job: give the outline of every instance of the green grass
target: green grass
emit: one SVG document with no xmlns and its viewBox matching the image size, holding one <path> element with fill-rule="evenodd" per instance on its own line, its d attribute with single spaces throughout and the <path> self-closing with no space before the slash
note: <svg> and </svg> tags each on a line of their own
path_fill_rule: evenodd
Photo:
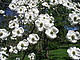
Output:
<svg viewBox="0 0 80 60">
<path fill-rule="evenodd" d="M 56 49 L 58 50 L 53 50 L 49 51 L 49 55 L 50 59 L 59 60 L 68 60 L 69 58 L 67 53 L 67 49 Z"/>
</svg>

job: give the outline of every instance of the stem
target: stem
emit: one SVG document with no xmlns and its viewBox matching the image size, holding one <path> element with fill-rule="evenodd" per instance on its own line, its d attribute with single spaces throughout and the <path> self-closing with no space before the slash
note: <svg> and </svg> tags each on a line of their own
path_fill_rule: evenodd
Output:
<svg viewBox="0 0 80 60">
<path fill-rule="evenodd" d="M 26 55 L 26 50 L 24 53 L 24 57 L 23 55 L 22 60 L 24 60 L 24 59 Z"/>
</svg>

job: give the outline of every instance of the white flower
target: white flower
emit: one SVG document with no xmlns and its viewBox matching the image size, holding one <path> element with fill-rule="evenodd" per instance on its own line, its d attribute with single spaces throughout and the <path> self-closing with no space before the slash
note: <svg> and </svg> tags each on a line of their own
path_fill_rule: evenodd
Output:
<svg viewBox="0 0 80 60">
<path fill-rule="evenodd" d="M 28 56 L 29 59 L 30 57 L 30 60 L 34 60 L 35 58 L 35 54 L 34 53 L 30 53 Z"/>
<path fill-rule="evenodd" d="M 44 29 L 44 21 L 42 20 L 37 20 L 36 19 L 35 24 L 37 27 L 39 31 L 43 31 Z"/>
<path fill-rule="evenodd" d="M 62 4 L 64 5 L 62 6 L 65 6 L 69 9 L 74 9 L 74 7 L 77 7 L 71 2 L 66 2 Z"/>
<path fill-rule="evenodd" d="M 20 60 L 20 58 L 16 58 L 16 60 Z"/>
<path fill-rule="evenodd" d="M 42 32 L 43 28 L 47 29 L 53 26 L 54 24 L 54 17 L 50 16 L 46 13 L 47 14 L 40 14 L 38 18 L 39 19 L 35 21 L 37 21 L 36 24 L 39 28 L 39 30 L 41 30 Z M 43 23 L 42 27 L 39 27 L 41 23 L 42 25 Z M 40 22 L 39 23 L 39 21 L 40 21 Z"/>
<path fill-rule="evenodd" d="M 78 38 L 79 36 L 78 32 L 76 32 L 73 30 L 69 30 L 67 34 L 66 38 L 69 39 L 70 42 L 74 43 L 78 42 L 76 41 L 80 39 Z"/>
<path fill-rule="evenodd" d="M 47 2 L 42 3 L 43 6 L 50 8 L 50 7 Z"/>
<path fill-rule="evenodd" d="M 75 60 L 79 60 L 80 58 L 80 49 L 75 47 L 70 47 L 67 51 L 67 52 L 71 58 Z"/>
<path fill-rule="evenodd" d="M 0 38 L 3 39 L 7 38 L 10 34 L 6 29 L 0 29 Z"/>
<path fill-rule="evenodd" d="M 24 34 L 24 29 L 21 27 L 17 28 L 16 28 L 12 31 L 13 37 L 20 36 L 22 36 L 23 32 Z"/>
<path fill-rule="evenodd" d="M 60 31 L 54 26 L 50 28 L 45 31 L 45 34 L 49 37 L 53 39 L 57 37 L 57 35 L 56 34 Z"/>
<path fill-rule="evenodd" d="M 7 47 L 2 47 L 1 49 L 2 51 L 6 51 L 7 49 Z"/>
<path fill-rule="evenodd" d="M 44 20 L 44 28 L 47 29 L 53 26 L 54 24 L 54 18 L 50 18 L 52 19 Z"/>
<path fill-rule="evenodd" d="M 18 28 L 19 26 L 18 19 L 17 18 L 15 19 L 10 21 L 9 24 L 9 28 Z"/>
<path fill-rule="evenodd" d="M 30 22 L 37 20 L 34 18 L 36 18 L 34 13 L 31 11 L 25 13 L 25 18 L 28 19 L 29 23 Z"/>
<path fill-rule="evenodd" d="M 28 38 L 26 39 L 30 42 L 28 43 L 35 44 L 36 44 L 39 39 L 39 36 L 36 34 L 30 34 Z"/>
<path fill-rule="evenodd" d="M 6 11 L 0 10 L 0 14 L 4 14 L 5 12 Z"/>
<path fill-rule="evenodd" d="M 17 7 L 15 3 L 11 3 L 10 2 L 9 7 L 11 10 L 16 10 Z"/>
<path fill-rule="evenodd" d="M 50 16 L 46 13 L 47 14 L 40 14 L 38 18 L 38 19 L 43 20 L 50 20 Z"/>
<path fill-rule="evenodd" d="M 58 0 L 50 0 L 50 4 L 53 5 L 54 5 L 58 4 Z"/>
<path fill-rule="evenodd" d="M 9 52 L 12 53 L 16 53 L 17 55 L 18 52 L 16 48 L 17 47 L 10 46 Z"/>
<path fill-rule="evenodd" d="M 73 12 L 69 14 L 69 20 L 71 23 L 71 25 L 74 25 L 79 23 L 80 18 L 80 14 L 75 12 Z"/>
<path fill-rule="evenodd" d="M 29 12 L 33 12 L 32 13 L 36 18 L 38 16 L 39 12 L 38 8 L 34 7 L 36 8 L 29 9 Z"/>
<path fill-rule="evenodd" d="M 30 8 L 37 7 L 36 5 L 38 4 L 34 1 L 30 1 L 28 4 L 28 5 Z"/>
<path fill-rule="evenodd" d="M 21 6 L 17 8 L 17 13 L 26 13 L 24 12 L 28 9 L 24 6 Z"/>
<path fill-rule="evenodd" d="M 21 50 L 26 50 L 28 48 L 29 44 L 29 43 L 25 38 L 24 40 L 19 42 L 17 45 L 18 50 L 20 51 Z"/>
<path fill-rule="evenodd" d="M 24 1 L 19 0 L 19 1 L 16 2 L 16 5 L 18 6 L 21 5 L 19 6 L 24 5 Z"/>
<path fill-rule="evenodd" d="M 0 51 L 0 60 L 6 60 L 8 58 L 5 56 L 10 56 L 4 51 Z"/>
</svg>

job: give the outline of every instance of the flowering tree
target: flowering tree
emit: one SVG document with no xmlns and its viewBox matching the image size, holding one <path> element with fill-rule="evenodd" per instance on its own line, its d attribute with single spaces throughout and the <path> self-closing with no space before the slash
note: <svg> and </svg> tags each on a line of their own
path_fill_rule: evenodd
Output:
<svg viewBox="0 0 80 60">
<path fill-rule="evenodd" d="M 1 4 L 0 9 L 0 59 L 3 60 L 67 60 L 74 59 L 79 60 L 80 58 L 80 51 L 79 47 L 80 41 L 80 22 L 80 3 L 78 2 L 73 1 L 69 0 L 10 0 L 4 1 L 6 0 L 1 0 L 0 2 Z"/>
</svg>

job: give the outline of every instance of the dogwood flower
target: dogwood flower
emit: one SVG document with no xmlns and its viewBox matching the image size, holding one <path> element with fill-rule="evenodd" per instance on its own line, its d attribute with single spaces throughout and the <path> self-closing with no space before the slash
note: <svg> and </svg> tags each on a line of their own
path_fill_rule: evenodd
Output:
<svg viewBox="0 0 80 60">
<path fill-rule="evenodd" d="M 24 29 L 21 27 L 17 27 L 19 28 L 15 28 L 12 32 L 13 37 L 20 36 L 22 36 L 23 32 L 24 34 Z"/>
<path fill-rule="evenodd" d="M 26 13 L 24 12 L 28 9 L 24 6 L 21 6 L 17 8 L 17 13 Z"/>
<path fill-rule="evenodd" d="M 78 42 L 76 41 L 80 39 L 78 38 L 79 36 L 78 30 L 76 33 L 74 30 L 69 30 L 66 36 L 67 40 L 68 38 L 70 42 L 74 43 Z"/>
<path fill-rule="evenodd" d="M 3 39 L 7 38 L 10 34 L 6 29 L 0 29 L 0 38 Z"/>
<path fill-rule="evenodd" d="M 8 58 L 5 56 L 10 56 L 4 51 L 0 51 L 0 60 L 6 60 Z"/>
<path fill-rule="evenodd" d="M 11 3 L 10 2 L 9 7 L 11 10 L 16 10 L 17 7 L 15 3 Z"/>
<path fill-rule="evenodd" d="M 79 60 L 80 58 L 80 49 L 75 47 L 70 47 L 67 51 L 68 55 L 73 59 L 75 60 Z"/>
<path fill-rule="evenodd" d="M 31 0 L 28 4 L 29 8 L 37 7 L 37 3 L 36 2 Z"/>
<path fill-rule="evenodd" d="M 30 57 L 30 60 L 34 60 L 35 58 L 35 54 L 34 53 L 30 53 L 28 56 L 29 59 Z"/>
<path fill-rule="evenodd" d="M 6 11 L 0 10 L 0 14 L 4 14 L 5 12 Z"/>
<path fill-rule="evenodd" d="M 56 34 L 60 31 L 54 26 L 50 28 L 45 31 L 45 34 L 49 37 L 53 39 L 57 37 L 57 35 Z"/>
<path fill-rule="evenodd" d="M 20 51 L 21 50 L 26 50 L 28 48 L 29 44 L 29 43 L 25 38 L 22 42 L 21 40 L 17 45 L 17 49 Z"/>
<path fill-rule="evenodd" d="M 50 7 L 47 2 L 42 3 L 43 6 L 50 8 Z"/>
<path fill-rule="evenodd" d="M 18 52 L 16 48 L 17 47 L 10 46 L 9 52 L 12 53 L 13 53 L 17 54 Z"/>
<path fill-rule="evenodd" d="M 39 36 L 36 34 L 30 34 L 28 38 L 26 39 L 30 42 L 28 43 L 35 44 L 36 44 L 39 39 Z"/>
<path fill-rule="evenodd" d="M 10 21 L 9 24 L 9 28 L 18 28 L 19 26 L 18 19 L 17 18 L 15 19 Z"/>
<path fill-rule="evenodd" d="M 44 21 L 42 20 L 37 20 L 36 19 L 35 24 L 37 27 L 39 31 L 43 31 L 44 29 Z"/>
<path fill-rule="evenodd" d="M 71 22 L 71 26 L 72 25 L 78 24 L 80 20 L 80 15 L 79 17 L 80 14 L 75 12 L 73 12 L 69 14 L 69 21 Z"/>
</svg>

